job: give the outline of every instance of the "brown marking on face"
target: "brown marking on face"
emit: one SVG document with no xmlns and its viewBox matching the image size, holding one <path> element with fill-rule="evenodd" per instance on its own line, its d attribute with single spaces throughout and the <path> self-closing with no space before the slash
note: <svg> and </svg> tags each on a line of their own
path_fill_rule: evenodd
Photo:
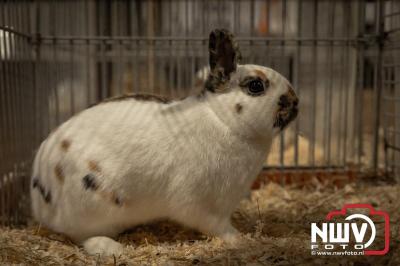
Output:
<svg viewBox="0 0 400 266">
<path fill-rule="evenodd" d="M 278 106 L 275 117 L 274 127 L 277 127 L 281 129 L 281 130 L 285 128 L 289 123 L 295 119 L 298 113 L 298 101 L 299 101 L 293 89 L 289 86 L 288 87 L 288 92 L 280 96 L 278 104 Z"/>
<path fill-rule="evenodd" d="M 89 160 L 88 162 L 88 166 L 91 171 L 93 172 L 97 172 L 97 173 L 101 172 L 101 168 L 99 167 L 98 163 L 92 160 Z"/>
<path fill-rule="evenodd" d="M 243 108 L 243 106 L 239 103 L 238 102 L 235 106 L 235 109 L 238 114 L 240 114 L 242 112 Z"/>
<path fill-rule="evenodd" d="M 290 86 L 288 86 L 288 93 L 286 94 L 289 101 L 292 102 L 293 105 L 297 106 L 298 102 L 299 101 L 297 96 L 292 87 Z"/>
<path fill-rule="evenodd" d="M 59 163 L 55 166 L 54 171 L 55 175 L 57 179 L 58 179 L 61 184 L 63 184 L 65 179 L 65 178 L 62 166 Z"/>
<path fill-rule="evenodd" d="M 127 95 L 123 95 L 111 98 L 106 99 L 101 102 L 101 103 L 114 102 L 129 100 L 133 100 L 131 99 L 142 101 L 150 101 L 157 102 L 165 104 L 167 104 L 171 102 L 170 100 L 164 97 L 156 95 L 148 94 L 125 94 Z"/>
<path fill-rule="evenodd" d="M 260 70 L 256 70 L 254 71 L 256 75 L 264 81 L 268 80 L 268 79 L 264 72 Z"/>
<path fill-rule="evenodd" d="M 68 140 L 63 140 L 61 143 L 61 149 L 65 152 L 67 152 L 68 151 L 71 144 L 72 143 Z"/>
</svg>

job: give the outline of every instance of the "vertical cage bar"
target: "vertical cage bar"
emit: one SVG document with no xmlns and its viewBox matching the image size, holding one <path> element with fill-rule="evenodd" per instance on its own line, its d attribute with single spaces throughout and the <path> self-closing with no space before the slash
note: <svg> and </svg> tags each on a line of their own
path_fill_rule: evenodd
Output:
<svg viewBox="0 0 400 266">
<path fill-rule="evenodd" d="M 286 17 L 287 11 L 286 12 L 287 5 L 286 0 L 282 1 L 282 19 L 281 38 L 282 38 L 281 45 L 281 52 L 280 54 L 281 58 L 285 58 L 285 42 L 282 40 L 285 38 L 286 32 L 286 21 L 287 15 Z M 285 131 L 280 132 L 280 161 L 281 171 L 285 165 L 284 154 L 285 156 Z M 283 178 L 282 181 L 283 183 Z"/>
<path fill-rule="evenodd" d="M 317 103 L 317 88 L 318 82 L 317 77 L 318 77 L 317 73 L 318 69 L 317 65 L 318 63 L 318 52 L 317 48 L 318 28 L 318 16 L 317 18 L 318 11 L 318 0 L 313 0 L 313 24 L 312 37 L 314 40 L 312 47 L 312 69 L 314 74 L 313 79 L 312 101 L 311 110 L 312 119 L 311 124 L 311 132 L 309 150 L 309 163 L 311 166 L 315 166 L 316 137 L 317 123 L 316 125 Z"/>
<path fill-rule="evenodd" d="M 347 146 L 348 128 L 349 124 L 348 123 L 349 117 L 348 111 L 349 97 L 350 89 L 352 85 L 350 82 L 351 78 L 349 74 L 351 68 L 350 61 L 350 55 L 349 53 L 350 47 L 348 44 L 345 48 L 344 56 L 345 58 L 345 66 L 346 71 L 343 72 L 345 82 L 344 83 L 344 88 L 346 89 L 344 93 L 345 100 L 344 101 L 344 125 L 343 140 L 342 145 L 343 157 L 342 164 L 346 166 L 347 160 Z M 350 36 L 350 32 L 349 28 L 351 29 L 352 23 L 352 19 L 350 19 L 351 9 L 351 4 L 346 0 L 344 7 L 344 12 L 345 20 L 344 25 L 345 31 L 345 35 L 348 39 Z M 346 27 L 347 24 L 349 27 Z"/>
<path fill-rule="evenodd" d="M 302 95 L 300 86 L 299 85 L 300 70 L 301 52 L 301 43 L 297 41 L 296 45 L 294 75 L 294 83 L 293 81 L 294 86 L 297 90 L 297 94 L 299 99 L 301 99 Z M 299 119 L 296 119 L 295 123 L 294 144 L 294 165 L 297 166 L 299 165 L 299 139 L 300 123 Z M 302 35 L 302 8 L 303 2 L 304 1 L 300 0 L 298 1 L 297 22 L 297 37 L 300 39 Z"/>
<path fill-rule="evenodd" d="M 362 116 L 364 109 L 364 101 L 355 101 L 355 106 L 353 116 L 353 121 L 355 121 L 356 125 L 353 129 L 353 134 L 352 138 L 355 140 L 353 143 L 352 147 L 355 152 L 357 166 L 361 166 L 361 160 L 363 153 L 364 146 L 363 143 L 363 138 L 362 129 L 364 126 Z M 363 87 L 364 79 L 363 81 L 364 69 L 365 43 L 363 42 L 358 45 L 357 50 L 357 67 L 358 65 L 357 74 L 357 79 L 355 92 L 354 99 L 362 99 L 363 93 Z M 359 35 L 365 35 L 365 2 L 361 0 L 360 5 L 361 12 L 359 14 L 358 19 Z"/>
<path fill-rule="evenodd" d="M 378 170 L 378 164 L 379 148 L 378 150 L 379 142 L 380 115 L 381 94 L 382 86 L 381 76 L 382 66 L 382 56 L 384 27 L 384 23 L 383 19 L 384 15 L 383 1 L 378 0 L 376 7 L 377 12 L 376 27 L 376 34 L 379 39 L 377 45 L 376 63 L 375 67 L 374 78 L 374 100 L 375 98 L 374 107 L 375 112 L 374 123 L 374 132 L 373 155 L 373 168 L 375 172 Z"/>
</svg>

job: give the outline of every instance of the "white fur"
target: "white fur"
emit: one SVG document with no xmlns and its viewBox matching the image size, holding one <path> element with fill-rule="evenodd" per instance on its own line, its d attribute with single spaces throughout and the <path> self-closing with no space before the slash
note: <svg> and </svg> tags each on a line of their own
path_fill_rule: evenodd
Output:
<svg viewBox="0 0 400 266">
<path fill-rule="evenodd" d="M 64 123 L 42 143 L 34 162 L 33 174 L 51 194 L 51 203 L 46 203 L 38 189 L 31 188 L 33 216 L 42 224 L 58 232 L 65 233 L 78 243 L 83 243 L 88 252 L 106 254 L 121 252 L 122 246 L 111 239 L 127 228 L 157 219 L 167 218 L 209 234 L 219 236 L 230 242 L 234 241 L 237 233 L 230 223 L 230 216 L 239 202 L 249 191 L 252 183 L 261 169 L 268 152 L 273 137 L 279 130 L 272 127 L 279 97 L 288 91 L 288 81 L 272 69 L 254 65 L 239 65 L 231 77 L 225 93 L 206 93 L 200 97 L 194 96 L 168 104 L 130 99 L 125 101 L 103 103 L 82 112 Z M 254 70 L 262 71 L 268 78 L 271 84 L 264 96 L 250 97 L 237 85 L 244 77 L 255 74 Z M 97 191 L 85 190 L 82 178 L 89 173 L 88 161 L 97 161 L 101 174 L 93 173 L 100 187 Z M 54 167 L 61 164 L 65 179 L 62 184 L 55 176 Z M 104 196 L 114 191 L 121 200 L 122 206 L 113 203 Z M 60 143 L 65 139 L 71 142 L 67 151 L 61 149 Z M 234 108 L 238 102 L 243 106 L 239 114 Z"/>
<path fill-rule="evenodd" d="M 108 237 L 104 237 L 100 236 L 101 237 L 93 237 L 89 238 L 82 243 L 83 246 L 86 251 L 91 255 L 101 254 L 102 255 L 109 256 L 111 255 L 120 256 L 123 250 L 123 246 L 121 244 L 114 240 Z"/>
</svg>

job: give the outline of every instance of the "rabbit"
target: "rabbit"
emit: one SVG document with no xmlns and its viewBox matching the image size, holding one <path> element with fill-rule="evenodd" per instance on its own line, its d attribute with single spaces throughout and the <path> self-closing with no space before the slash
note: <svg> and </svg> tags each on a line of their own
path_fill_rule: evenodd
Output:
<svg viewBox="0 0 400 266">
<path fill-rule="evenodd" d="M 127 95 L 109 99 L 81 112 L 59 126 L 41 145 L 34 159 L 31 183 L 32 216 L 42 225 L 54 231 L 65 234 L 91 254 L 118 255 L 123 251 L 123 246 L 113 239 L 120 233 L 136 225 L 160 219 L 169 219 L 206 234 L 218 237 L 229 244 L 237 242 L 239 232 L 231 225 L 230 217 L 240 201 L 249 193 L 253 182 L 262 168 L 273 138 L 298 116 L 298 99 L 289 82 L 277 72 L 269 68 L 257 65 L 239 65 L 240 51 L 231 33 L 223 28 L 211 31 L 209 38 L 209 55 L 210 73 L 202 93 L 179 100 L 170 101 L 155 95 Z"/>
</svg>

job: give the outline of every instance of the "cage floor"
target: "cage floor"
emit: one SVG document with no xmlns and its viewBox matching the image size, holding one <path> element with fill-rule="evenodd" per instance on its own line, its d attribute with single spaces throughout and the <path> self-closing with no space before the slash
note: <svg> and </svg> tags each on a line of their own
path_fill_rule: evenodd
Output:
<svg viewBox="0 0 400 266">
<path fill-rule="evenodd" d="M 400 185 L 374 184 L 359 181 L 339 189 L 321 186 L 297 187 L 293 186 L 284 188 L 273 183 L 253 192 L 250 200 L 244 200 L 232 219 L 235 226 L 243 233 L 237 247 L 227 247 L 218 239 L 205 236 L 199 233 L 168 222 L 160 222 L 137 227 L 121 235 L 119 239 L 126 246 L 123 254 L 117 258 L 112 257 L 104 258 L 89 256 L 63 236 L 40 228 L 36 224 L 24 229 L 0 228 L 0 264 L 52 265 L 95 265 L 183 265 L 194 264 L 235 265 L 335 265 L 400 265 L 400 226 L 399 222 L 400 218 Z M 310 222 L 323 222 L 327 213 L 334 209 L 339 209 L 346 203 L 370 203 L 377 209 L 387 211 L 391 216 L 391 241 L 390 252 L 384 256 L 330 256 L 326 257 L 310 255 Z"/>
</svg>

